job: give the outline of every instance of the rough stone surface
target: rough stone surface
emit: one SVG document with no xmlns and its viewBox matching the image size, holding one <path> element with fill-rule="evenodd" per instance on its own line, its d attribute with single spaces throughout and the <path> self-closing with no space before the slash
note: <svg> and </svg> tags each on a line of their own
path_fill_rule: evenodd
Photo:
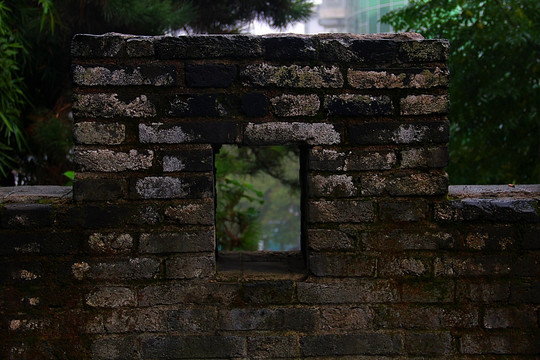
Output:
<svg viewBox="0 0 540 360">
<path fill-rule="evenodd" d="M 331 149 L 316 147 L 310 151 L 309 158 L 309 166 L 311 170 L 332 171 L 353 171 L 376 170 L 388 170 L 392 168 L 397 160 L 394 151 L 360 151 L 356 150 L 342 151 Z"/>
<path fill-rule="evenodd" d="M 117 123 L 108 123 L 86 122 L 75 123 L 73 127 L 73 135 L 75 143 L 80 144 L 87 144 L 89 145 L 94 144 L 115 145 L 123 143 L 125 139 L 125 125 Z"/>
<path fill-rule="evenodd" d="M 123 116 L 128 117 L 140 118 L 145 117 L 153 117 L 157 114 L 154 104 L 148 99 L 146 95 L 142 95 L 132 98 L 124 100 L 119 98 L 119 94 L 114 93 L 110 94 L 74 94 L 73 110 L 75 114 L 81 117 L 101 117 L 106 118 L 119 117 Z"/>
<path fill-rule="evenodd" d="M 446 95 L 441 96 L 433 95 L 410 95 L 400 100 L 400 111 L 402 115 L 416 115 L 439 114 L 446 114 L 449 110 L 449 97 Z"/>
<path fill-rule="evenodd" d="M 425 70 L 419 73 L 394 73 L 383 71 L 371 71 L 348 69 L 348 73 L 347 77 L 349 84 L 355 88 L 362 89 L 383 89 L 406 88 L 424 89 L 443 86 L 448 86 L 449 82 L 449 73 L 447 69 L 442 69 L 438 67 L 432 70 Z"/>
<path fill-rule="evenodd" d="M 337 144 L 341 141 L 339 132 L 334 125 L 325 123 L 300 123 L 296 122 L 292 123 L 278 122 L 268 123 L 258 124 L 250 123 L 246 126 L 244 135 L 245 137 L 244 141 L 248 144 L 258 145 L 273 144 L 305 143 L 310 145 L 333 144 Z"/>
<path fill-rule="evenodd" d="M 117 152 L 109 150 L 75 150 L 74 158 L 74 162 L 78 165 L 80 170 L 89 172 L 93 171 L 102 172 L 119 172 L 129 170 L 134 170 L 149 169 L 152 165 L 154 157 L 154 152 L 151 150 L 140 151 L 135 150 L 131 150 L 127 153 L 123 152 Z"/>
<path fill-rule="evenodd" d="M 353 94 L 344 94 L 342 95 L 326 95 L 324 105 L 330 115 L 352 116 L 367 115 L 389 115 L 393 113 L 393 106 L 390 96 L 355 95 Z"/>
<path fill-rule="evenodd" d="M 118 67 L 88 66 L 74 65 L 72 69 L 73 76 L 73 80 L 76 85 L 89 86 L 117 86 L 140 85 L 163 86 L 170 86 L 176 84 L 176 68 L 172 66 L 168 66 L 143 65 L 135 67 Z"/>
<path fill-rule="evenodd" d="M 139 124 L 139 142 L 144 143 L 181 144 L 184 143 L 232 143 L 236 140 L 237 134 L 237 129 L 235 124 L 229 123 L 206 123 L 185 123 L 181 125 L 171 125 L 158 122 L 159 123 Z"/>
<path fill-rule="evenodd" d="M 85 299 L 85 303 L 89 306 L 94 307 L 105 307 L 112 308 L 128 306 L 135 306 L 135 293 L 131 289 L 123 287 L 103 287 L 94 290 L 87 295 Z"/>
<path fill-rule="evenodd" d="M 275 115 L 283 117 L 302 116 L 312 116 L 316 115 L 320 107 L 320 102 L 317 95 L 286 95 L 288 94 L 273 98 L 271 100 L 273 111 Z"/>
<path fill-rule="evenodd" d="M 256 86 L 266 87 L 270 86 L 298 88 L 338 88 L 342 87 L 344 82 L 343 77 L 338 67 L 334 66 L 329 67 L 319 66 L 314 67 L 294 65 L 280 67 L 263 63 L 264 64 L 249 65 L 242 69 L 240 74 L 246 84 Z"/>
<path fill-rule="evenodd" d="M 349 142 L 355 144 L 367 145 L 374 144 L 407 144 L 430 143 L 447 143 L 449 139 L 449 124 L 446 122 L 440 122 L 419 122 L 403 124 L 395 123 L 368 123 L 349 126 Z"/>
<path fill-rule="evenodd" d="M 308 218 L 310 222 L 317 223 L 317 222 L 328 223 L 336 222 L 339 223 L 345 223 L 350 222 L 354 223 L 361 222 L 372 222 L 375 216 L 373 204 L 369 201 L 342 200 L 326 201 L 323 200 L 310 202 L 308 209 Z"/>
</svg>

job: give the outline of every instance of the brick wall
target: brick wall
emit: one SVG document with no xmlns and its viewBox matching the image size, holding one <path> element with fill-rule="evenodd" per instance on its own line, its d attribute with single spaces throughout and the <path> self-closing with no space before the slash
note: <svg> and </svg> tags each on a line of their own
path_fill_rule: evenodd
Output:
<svg viewBox="0 0 540 360">
<path fill-rule="evenodd" d="M 2 279 L 2 356 L 9 359 L 72 358 L 82 359 L 305 358 L 329 359 L 508 358 L 535 358 L 540 352 L 540 332 L 538 327 L 540 218 L 538 186 L 450 189 L 444 169 L 448 161 L 448 43 L 443 40 L 424 40 L 417 35 L 225 36 L 140 37 L 109 34 L 102 36 L 77 35 L 72 43 L 74 96 L 75 179 L 72 202 L 62 189 L 48 197 L 19 196 L 20 191 L 4 190 L 0 227 Z M 214 217 L 214 156 L 221 144 L 260 145 L 293 144 L 301 149 L 302 213 L 302 251 L 296 253 L 216 254 Z"/>
</svg>

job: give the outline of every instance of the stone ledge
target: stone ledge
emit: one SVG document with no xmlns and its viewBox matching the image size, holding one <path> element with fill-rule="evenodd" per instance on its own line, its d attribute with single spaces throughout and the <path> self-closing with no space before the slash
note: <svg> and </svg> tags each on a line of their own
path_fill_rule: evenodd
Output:
<svg viewBox="0 0 540 360">
<path fill-rule="evenodd" d="M 72 197 L 72 186 L 18 186 L 16 187 L 0 187 L 0 203 L 36 203 L 44 201 L 47 202 L 59 202 L 70 201 Z"/>
<path fill-rule="evenodd" d="M 512 185 L 457 185 L 449 186 L 448 194 L 450 198 L 456 198 L 460 199 L 467 198 L 507 198 L 505 197 L 514 198 L 540 198 L 540 184 Z"/>
</svg>

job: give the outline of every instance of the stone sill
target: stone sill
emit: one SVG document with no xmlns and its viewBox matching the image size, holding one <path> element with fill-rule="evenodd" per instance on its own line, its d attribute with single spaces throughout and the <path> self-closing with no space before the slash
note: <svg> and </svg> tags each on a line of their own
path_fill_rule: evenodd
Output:
<svg viewBox="0 0 540 360">
<path fill-rule="evenodd" d="M 478 198 L 486 199 L 493 198 L 540 198 L 540 184 L 530 184 L 525 185 L 457 185 L 449 186 L 448 196 L 453 199 Z"/>
<path fill-rule="evenodd" d="M 222 281 L 255 280 L 300 280 L 307 277 L 307 270 L 302 255 L 300 251 L 285 251 L 281 252 L 269 251 L 258 251 L 256 252 L 219 252 L 216 261 L 217 268 L 216 279 Z"/>
</svg>

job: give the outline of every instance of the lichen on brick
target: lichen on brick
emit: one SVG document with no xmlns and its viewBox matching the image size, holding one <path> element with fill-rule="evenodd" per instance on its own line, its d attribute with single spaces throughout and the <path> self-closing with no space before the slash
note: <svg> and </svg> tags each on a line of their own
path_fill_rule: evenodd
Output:
<svg viewBox="0 0 540 360">
<path fill-rule="evenodd" d="M 323 123 L 303 123 L 295 122 L 291 123 L 279 122 L 273 122 L 258 124 L 250 123 L 246 126 L 244 135 L 246 143 L 253 144 L 270 144 L 275 143 L 279 144 L 304 143 L 311 145 L 332 144 L 337 144 L 341 142 L 341 138 L 339 133 L 333 124 Z"/>
<path fill-rule="evenodd" d="M 314 66 L 314 67 L 294 65 L 286 66 L 276 66 L 263 63 L 264 64 L 249 65 L 242 70 L 241 74 L 246 85 L 308 88 L 339 88 L 343 86 L 344 80 L 339 68 L 336 66 L 327 67 L 323 66 Z"/>
<path fill-rule="evenodd" d="M 76 150 L 74 156 L 74 162 L 79 165 L 82 171 L 113 172 L 119 172 L 129 170 L 134 170 L 149 169 L 152 165 L 154 157 L 154 152 L 151 150 L 140 151 L 135 150 L 131 150 L 128 152 L 118 152 L 105 149 L 101 149 L 99 150 Z"/>
<path fill-rule="evenodd" d="M 138 118 L 143 117 L 153 117 L 157 114 L 154 104 L 148 99 L 146 95 L 140 95 L 129 101 L 123 101 L 118 98 L 118 94 L 114 93 L 110 94 L 74 94 L 73 108 L 76 115 L 83 117 L 100 117 L 109 118 L 121 116 Z"/>
<path fill-rule="evenodd" d="M 274 112 L 277 116 L 287 117 L 296 116 L 312 116 L 316 115 L 320 107 L 320 102 L 317 95 L 295 95 L 286 94 L 272 98 L 271 102 L 273 106 Z"/>
</svg>

